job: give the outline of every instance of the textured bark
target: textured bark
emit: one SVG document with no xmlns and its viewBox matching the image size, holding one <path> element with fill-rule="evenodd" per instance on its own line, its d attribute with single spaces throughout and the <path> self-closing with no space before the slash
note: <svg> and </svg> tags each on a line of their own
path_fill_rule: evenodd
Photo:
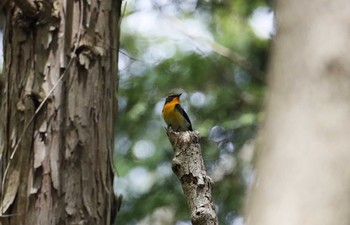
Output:
<svg viewBox="0 0 350 225">
<path fill-rule="evenodd" d="M 218 225 L 218 219 L 215 212 L 215 209 L 211 194 L 211 188 L 213 183 L 211 179 L 207 174 L 205 168 L 201 152 L 199 134 L 195 132 L 175 132 L 170 128 L 167 132 L 170 141 L 173 147 L 175 154 L 172 163 L 172 169 L 179 179 L 181 183 L 184 193 L 190 210 L 192 225 Z"/>
<path fill-rule="evenodd" d="M 40 12 L 40 11 L 39 7 L 36 7 L 36 6 L 32 0 L 14 0 L 14 1 L 16 5 L 21 11 L 21 12 L 29 17 L 36 17 Z"/>
<path fill-rule="evenodd" d="M 246 216 L 246 225 L 298 225 L 302 224 L 315 225 L 345 225 L 350 224 L 350 136 L 350 56 L 347 49 L 350 44 L 350 23 L 349 2 L 345 0 L 321 1 L 316 0 L 302 1 L 285 1 L 279 0 L 277 4 L 276 12 L 277 20 L 277 36 L 273 47 L 272 60 L 269 73 L 270 77 L 270 88 L 267 101 L 266 113 L 267 117 L 261 133 L 261 141 L 259 147 L 256 177 L 249 200 Z"/>
<path fill-rule="evenodd" d="M 40 13 L 22 11 L 11 1 L 5 7 L 4 54 L 4 88 L 1 105 L 1 141 L 0 145 L 1 167 L 0 175 L 2 179 L 0 212 L 3 216 L 0 219 L 1 224 L 29 225 L 78 224 L 112 224 L 114 198 L 112 183 L 113 179 L 111 155 L 113 148 L 113 133 L 116 80 L 117 73 L 118 25 L 121 1 L 108 0 L 74 1 L 57 0 L 57 1 L 37 1 Z"/>
</svg>

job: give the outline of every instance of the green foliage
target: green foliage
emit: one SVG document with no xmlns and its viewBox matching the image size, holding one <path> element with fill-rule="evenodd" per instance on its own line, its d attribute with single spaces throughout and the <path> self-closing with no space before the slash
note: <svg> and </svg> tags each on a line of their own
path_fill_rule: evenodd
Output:
<svg viewBox="0 0 350 225">
<path fill-rule="evenodd" d="M 210 47 L 210 43 L 216 42 L 245 58 L 258 70 L 265 71 L 267 62 L 268 40 L 257 37 L 249 23 L 252 14 L 259 7 L 268 7 L 268 2 L 263 0 L 207 1 L 149 1 L 129 1 L 123 20 L 121 30 L 121 40 L 119 96 L 119 109 L 116 134 L 115 161 L 119 175 L 116 179 L 116 192 L 124 194 L 124 201 L 117 219 L 117 224 L 135 224 L 152 213 L 156 209 L 163 206 L 171 206 L 175 212 L 176 220 L 189 221 L 190 217 L 180 184 L 171 170 L 172 150 L 164 129 L 161 112 L 165 96 L 172 92 L 182 92 L 181 100 L 192 121 L 194 129 L 198 130 L 202 137 L 201 144 L 206 166 L 209 174 L 215 181 L 213 196 L 217 206 L 220 224 L 232 224 L 232 220 L 241 212 L 245 192 L 251 176 L 250 163 L 242 160 L 242 148 L 254 138 L 260 119 L 265 86 L 263 81 L 265 77 L 247 70 L 223 56 Z"/>
</svg>

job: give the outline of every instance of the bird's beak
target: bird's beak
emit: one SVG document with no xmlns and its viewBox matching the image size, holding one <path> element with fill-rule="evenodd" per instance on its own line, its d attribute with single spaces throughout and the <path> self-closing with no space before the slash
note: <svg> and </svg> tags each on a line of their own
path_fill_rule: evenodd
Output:
<svg viewBox="0 0 350 225">
<path fill-rule="evenodd" d="M 177 97 L 179 97 L 183 94 L 181 93 L 177 95 L 179 96 Z"/>
</svg>

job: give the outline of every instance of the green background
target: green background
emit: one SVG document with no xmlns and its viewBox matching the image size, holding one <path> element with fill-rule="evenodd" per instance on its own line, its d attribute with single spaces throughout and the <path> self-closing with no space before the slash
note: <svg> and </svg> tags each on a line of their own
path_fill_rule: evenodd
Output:
<svg viewBox="0 0 350 225">
<path fill-rule="evenodd" d="M 213 193 L 220 224 L 242 224 L 242 208 L 246 191 L 253 178 L 252 165 L 256 132 L 263 117 L 262 110 L 265 87 L 265 75 L 270 38 L 268 30 L 272 28 L 272 15 L 271 4 L 267 1 L 256 0 L 252 1 L 162 1 L 149 0 L 145 1 L 125 1 L 123 7 L 123 18 L 121 24 L 121 30 L 119 74 L 119 110 L 116 128 L 115 151 L 114 157 L 118 175 L 115 179 L 115 192 L 124 196 L 123 204 L 117 219 L 117 224 L 153 224 L 151 214 L 159 219 L 158 211 L 165 217 L 170 218 L 168 223 L 164 222 L 160 224 L 190 224 L 190 217 L 184 196 L 179 182 L 171 170 L 172 150 L 164 129 L 165 125 L 161 117 L 161 112 L 166 95 L 173 92 L 182 93 L 181 101 L 191 120 L 194 129 L 200 131 L 202 151 L 208 173 L 215 182 Z M 235 61 L 232 54 L 246 60 L 254 69 L 247 69 L 242 62 Z M 270 25 L 266 27 L 266 17 Z"/>
</svg>

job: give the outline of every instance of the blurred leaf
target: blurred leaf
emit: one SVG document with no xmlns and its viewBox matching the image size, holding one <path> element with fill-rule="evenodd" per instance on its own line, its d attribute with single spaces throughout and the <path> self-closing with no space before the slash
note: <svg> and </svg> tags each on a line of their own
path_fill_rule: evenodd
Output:
<svg viewBox="0 0 350 225">
<path fill-rule="evenodd" d="M 116 141 L 115 162 L 122 179 L 130 175 L 130 171 L 137 167 L 146 168 L 154 181 L 149 190 L 141 194 L 131 193 L 126 197 L 120 213 L 117 218 L 118 224 L 136 224 L 160 207 L 167 206 L 174 208 L 176 220 L 189 220 L 190 216 L 178 179 L 171 173 L 171 162 L 173 153 L 165 131 L 161 113 L 165 96 L 172 92 L 182 92 L 181 100 L 193 123 L 193 127 L 201 133 L 201 143 L 203 155 L 209 175 L 214 175 L 221 166 L 229 162 L 227 171 L 222 171 L 215 184 L 213 196 L 218 209 L 220 224 L 232 224 L 232 220 L 240 214 L 247 185 L 243 177 L 249 162 L 242 162 L 238 156 L 241 148 L 255 137 L 256 129 L 263 116 L 261 109 L 264 97 L 265 84 L 261 80 L 265 79 L 264 74 L 258 79 L 248 70 L 212 49 L 203 39 L 219 44 L 248 61 L 256 70 L 265 71 L 266 67 L 269 41 L 256 36 L 249 22 L 251 16 L 258 7 L 269 7 L 270 1 L 261 0 L 213 1 L 196 0 L 186 1 L 157 1 L 153 0 L 137 1 L 128 1 L 128 8 L 122 22 L 121 48 L 124 53 L 120 53 L 119 112 L 116 127 Z M 148 157 L 140 158 L 134 147 L 141 140 L 154 145 L 155 151 Z M 138 151 L 146 150 L 148 146 L 138 145 Z M 132 189 L 122 190 L 116 185 L 116 191 L 132 192 Z M 141 179 L 135 177 L 127 179 Z"/>
</svg>

